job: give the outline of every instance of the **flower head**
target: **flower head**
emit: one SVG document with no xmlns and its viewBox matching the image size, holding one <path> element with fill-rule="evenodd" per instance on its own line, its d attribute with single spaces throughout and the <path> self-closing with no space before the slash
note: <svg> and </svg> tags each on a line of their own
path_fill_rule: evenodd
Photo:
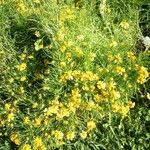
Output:
<svg viewBox="0 0 150 150">
<path fill-rule="evenodd" d="M 22 150 L 31 150 L 31 146 L 29 144 L 25 144 L 21 149 Z"/>
<path fill-rule="evenodd" d="M 67 134 L 67 136 L 66 136 L 68 140 L 73 140 L 75 136 L 75 132 L 71 131 L 70 130 Z"/>
<path fill-rule="evenodd" d="M 120 24 L 120 25 L 122 28 L 127 30 L 128 28 L 129 30 L 129 23 L 126 21 L 122 21 Z"/>
<path fill-rule="evenodd" d="M 21 71 L 25 70 L 27 66 L 26 63 L 21 63 L 23 64 L 20 64 L 18 69 Z"/>
<path fill-rule="evenodd" d="M 88 131 L 92 130 L 92 129 L 96 128 L 96 125 L 94 121 L 90 121 L 88 122 L 87 123 L 87 127 Z"/>
<path fill-rule="evenodd" d="M 87 132 L 86 131 L 82 131 L 80 134 L 81 138 L 84 139 L 87 137 Z"/>
<path fill-rule="evenodd" d="M 14 133 L 12 134 L 11 134 L 10 138 L 12 142 L 13 142 L 17 145 L 20 145 L 21 141 L 20 143 L 20 139 L 18 135 L 19 134 Z"/>
</svg>

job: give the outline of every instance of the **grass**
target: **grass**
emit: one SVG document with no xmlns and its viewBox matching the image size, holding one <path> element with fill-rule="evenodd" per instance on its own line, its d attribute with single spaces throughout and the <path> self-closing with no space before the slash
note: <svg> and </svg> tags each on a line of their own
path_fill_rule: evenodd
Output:
<svg viewBox="0 0 150 150">
<path fill-rule="evenodd" d="M 25 150 L 47 150 L 52 149 L 83 150 L 81 149 L 98 150 L 122 149 L 141 150 L 148 149 L 150 140 L 149 129 L 149 101 L 150 97 L 149 84 L 149 51 L 144 51 L 137 46 L 137 41 L 143 38 L 142 31 L 149 25 L 142 25 L 143 14 L 138 12 L 144 2 L 139 0 L 130 1 L 126 0 L 119 1 L 117 0 L 102 1 L 92 0 L 79 0 L 75 1 L 69 0 L 64 1 L 44 0 L 20 0 L 16 1 L 8 0 L 6 1 L 0 1 L 0 33 L 1 31 L 0 43 L 0 142 L 2 150 L 10 150 L 14 149 Z"/>
</svg>

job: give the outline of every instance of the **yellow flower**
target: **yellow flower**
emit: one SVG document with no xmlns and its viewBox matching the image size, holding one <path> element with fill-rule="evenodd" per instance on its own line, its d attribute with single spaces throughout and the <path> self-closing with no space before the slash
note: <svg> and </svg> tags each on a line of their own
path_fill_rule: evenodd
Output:
<svg viewBox="0 0 150 150">
<path fill-rule="evenodd" d="M 60 30 L 60 32 L 59 30 L 56 36 L 56 39 L 60 41 L 63 41 L 65 36 L 64 32 Z"/>
<path fill-rule="evenodd" d="M 10 121 L 14 120 L 14 115 L 15 114 L 11 113 L 7 115 L 7 120 Z"/>
<path fill-rule="evenodd" d="M 75 18 L 74 12 L 73 8 L 69 8 L 67 7 L 63 9 L 62 10 L 60 14 L 60 20 L 63 21 L 73 19 Z"/>
<path fill-rule="evenodd" d="M 96 105 L 95 105 L 94 101 L 89 101 L 87 104 L 85 109 L 90 111 L 94 108 L 95 108 Z"/>
<path fill-rule="evenodd" d="M 119 66 L 118 65 L 115 69 L 115 72 L 119 74 L 119 75 L 123 75 L 124 72 L 125 74 L 125 69 L 123 67 Z"/>
<path fill-rule="evenodd" d="M 19 11 L 22 15 L 23 13 L 24 15 L 27 10 L 26 5 L 22 2 L 18 2 L 16 5 L 16 7 L 17 11 Z"/>
<path fill-rule="evenodd" d="M 57 114 L 59 109 L 59 104 L 56 103 L 51 106 L 49 106 L 49 107 L 44 109 L 44 114 L 47 116 L 51 116 L 53 114 Z"/>
<path fill-rule="evenodd" d="M 142 84 L 147 81 L 146 80 L 146 79 L 149 75 L 148 71 L 146 70 L 148 69 L 142 66 L 140 67 L 139 65 L 137 68 L 138 72 L 138 76 L 137 81 L 138 83 Z"/>
<path fill-rule="evenodd" d="M 126 21 L 122 21 L 120 24 L 120 25 L 122 28 L 127 30 L 128 28 L 129 30 L 129 23 Z"/>
<path fill-rule="evenodd" d="M 114 100 L 119 99 L 121 95 L 120 94 L 118 91 L 113 90 L 111 91 L 110 92 L 110 98 Z"/>
<path fill-rule="evenodd" d="M 114 56 L 112 54 L 108 54 L 107 58 L 109 61 L 113 61 L 114 60 Z M 101 69 L 100 67 L 99 69 Z"/>
<path fill-rule="evenodd" d="M 65 52 L 66 48 L 66 46 L 65 45 L 61 45 L 60 48 L 60 50 L 63 54 Z"/>
<path fill-rule="evenodd" d="M 22 80 L 22 82 L 26 80 L 26 76 L 22 76 L 20 80 L 21 82 Z"/>
<path fill-rule="evenodd" d="M 12 142 L 13 142 L 17 145 L 20 145 L 21 142 L 20 141 L 18 134 L 12 133 L 14 134 L 11 134 L 10 138 Z"/>
<path fill-rule="evenodd" d="M 110 47 L 115 47 L 119 44 L 115 41 L 112 41 L 110 44 Z"/>
<path fill-rule="evenodd" d="M 89 54 L 88 52 L 88 57 L 90 61 L 94 61 L 94 60 L 96 56 L 96 54 L 91 52 Z"/>
<path fill-rule="evenodd" d="M 24 117 L 23 122 L 25 124 L 29 124 L 30 120 L 29 121 L 29 117 L 25 116 L 27 117 Z"/>
<path fill-rule="evenodd" d="M 84 139 L 87 137 L 87 132 L 86 131 L 82 131 L 80 134 L 81 138 Z"/>
<path fill-rule="evenodd" d="M 67 138 L 67 140 L 73 140 L 75 136 L 75 132 L 71 131 L 69 131 L 66 136 Z"/>
<path fill-rule="evenodd" d="M 119 113 L 124 117 L 126 117 L 128 113 L 129 112 L 131 107 L 132 107 L 131 104 L 131 102 L 128 102 L 130 103 L 126 106 L 120 105 L 116 103 L 115 102 L 112 106 L 112 111 L 114 112 L 118 112 Z M 134 104 L 135 103 L 132 104 L 133 106 Z"/>
<path fill-rule="evenodd" d="M 22 61 L 23 60 L 26 58 L 26 54 L 23 53 L 23 55 L 22 53 L 20 57 Z"/>
<path fill-rule="evenodd" d="M 97 127 L 96 126 L 96 125 L 94 121 L 91 121 L 87 122 L 87 130 L 89 131 Z"/>
<path fill-rule="evenodd" d="M 43 145 L 42 139 L 40 137 L 36 137 L 34 140 L 34 145 L 39 146 Z"/>
<path fill-rule="evenodd" d="M 72 57 L 72 56 L 71 52 L 67 52 L 66 55 L 66 57 L 67 61 L 71 61 Z"/>
<path fill-rule="evenodd" d="M 36 137 L 33 142 L 34 142 L 34 146 L 35 150 L 45 150 L 46 149 L 42 140 L 42 138 L 38 137 Z"/>
<path fill-rule="evenodd" d="M 40 37 L 41 35 L 39 31 L 35 31 L 35 35 L 36 37 Z"/>
<path fill-rule="evenodd" d="M 103 95 L 96 94 L 95 96 L 94 94 L 94 100 L 97 102 L 102 102 L 103 100 Z"/>
<path fill-rule="evenodd" d="M 129 101 L 128 104 L 129 108 L 134 108 L 135 104 L 135 102 Z"/>
<path fill-rule="evenodd" d="M 21 71 L 25 70 L 27 66 L 26 63 L 22 63 L 19 67 L 20 72 Z"/>
<path fill-rule="evenodd" d="M 37 108 L 38 104 L 37 102 L 34 102 L 32 106 L 32 108 Z"/>
<path fill-rule="evenodd" d="M 62 118 L 66 116 L 67 117 L 68 117 L 70 113 L 68 108 L 66 108 L 63 106 L 59 108 L 57 113 L 56 116 L 57 114 L 57 119 L 64 119 Z"/>
<path fill-rule="evenodd" d="M 25 91 L 24 88 L 25 87 L 20 87 L 20 91 L 22 95 Z"/>
<path fill-rule="evenodd" d="M 122 117 L 126 117 L 129 111 L 130 111 L 130 107 L 128 106 L 122 106 L 120 109 L 120 113 L 124 116 Z"/>
<path fill-rule="evenodd" d="M 113 80 L 111 81 L 108 83 L 107 82 L 107 86 L 108 90 L 113 90 L 116 86 L 116 84 Z"/>
<path fill-rule="evenodd" d="M 83 56 L 83 52 L 81 48 L 80 47 L 76 47 L 75 52 L 76 52 L 78 57 L 79 57 Z"/>
<path fill-rule="evenodd" d="M 127 57 L 132 61 L 134 61 L 136 58 L 133 52 L 127 52 Z"/>
<path fill-rule="evenodd" d="M 39 118 L 35 118 L 34 122 L 33 123 L 35 127 L 37 127 L 41 125 L 41 121 L 42 121 L 40 117 Z"/>
<path fill-rule="evenodd" d="M 115 56 L 114 57 L 114 62 L 117 63 L 122 63 L 122 59 L 120 55 L 119 54 Z"/>
<path fill-rule="evenodd" d="M 71 47 L 73 44 L 73 42 L 71 41 L 65 41 L 64 44 L 66 47 Z"/>
<path fill-rule="evenodd" d="M 62 68 L 66 66 L 66 62 L 60 62 L 60 67 Z"/>
<path fill-rule="evenodd" d="M 33 55 L 29 55 L 28 57 L 29 59 L 33 59 L 35 57 Z"/>
<path fill-rule="evenodd" d="M 11 105 L 8 103 L 5 104 L 5 109 L 8 110 L 10 109 Z"/>
<path fill-rule="evenodd" d="M 51 134 L 54 135 L 55 138 L 59 140 L 62 140 L 64 135 L 61 131 L 55 130 L 53 130 Z"/>
<path fill-rule="evenodd" d="M 20 150 L 32 150 L 30 145 L 29 144 L 25 144 Z"/>
<path fill-rule="evenodd" d="M 1 128 L 4 124 L 5 123 L 4 120 L 3 121 L 0 117 L 0 126 Z"/>
<path fill-rule="evenodd" d="M 106 83 L 102 81 L 98 81 L 97 84 L 98 89 L 105 89 L 106 87 Z"/>
</svg>

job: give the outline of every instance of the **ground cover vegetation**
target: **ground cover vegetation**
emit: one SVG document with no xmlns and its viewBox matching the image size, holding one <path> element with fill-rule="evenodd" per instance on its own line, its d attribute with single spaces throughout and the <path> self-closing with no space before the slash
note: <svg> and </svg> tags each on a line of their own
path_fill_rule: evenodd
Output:
<svg viewBox="0 0 150 150">
<path fill-rule="evenodd" d="M 149 36 L 150 32 L 150 8 L 149 4 L 141 0 L 74 0 L 0 0 L 0 104 L 0 150 L 54 150 L 52 149 L 68 150 L 145 150 L 150 148 L 150 100 L 149 73 L 150 65 L 149 60 L 150 54 L 149 50 L 150 46 L 150 40 L 143 41 L 144 36 Z"/>
</svg>

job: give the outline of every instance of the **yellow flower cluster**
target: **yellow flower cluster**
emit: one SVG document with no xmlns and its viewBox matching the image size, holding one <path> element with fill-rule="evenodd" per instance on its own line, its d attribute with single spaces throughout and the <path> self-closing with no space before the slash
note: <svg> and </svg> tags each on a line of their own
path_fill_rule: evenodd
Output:
<svg viewBox="0 0 150 150">
<path fill-rule="evenodd" d="M 76 54 L 78 57 L 82 57 L 84 53 L 83 54 L 83 50 L 79 47 L 76 47 L 75 50 Z"/>
<path fill-rule="evenodd" d="M 53 101 L 51 102 L 49 107 L 44 109 L 44 112 L 45 116 L 49 117 L 48 116 L 56 115 L 56 119 L 59 120 L 63 119 L 63 117 L 68 117 L 70 113 L 70 110 L 64 105 L 60 102 L 58 101 Z"/>
<path fill-rule="evenodd" d="M 99 103 L 100 102 L 106 101 L 109 100 L 113 102 L 115 100 L 119 99 L 121 97 L 120 92 L 116 90 L 116 83 L 114 81 L 106 82 L 102 81 L 98 81 L 97 83 L 97 87 L 100 91 L 100 94 L 99 91 L 96 95 L 95 93 L 94 100 Z"/>
<path fill-rule="evenodd" d="M 122 61 L 123 63 L 122 58 L 120 54 L 118 54 L 114 56 L 110 54 L 108 56 L 108 60 L 113 62 L 116 63 L 122 63 Z"/>
<path fill-rule="evenodd" d="M 28 116 L 27 116 L 23 118 L 23 123 L 25 124 L 29 124 L 30 122 L 30 120 Z"/>
<path fill-rule="evenodd" d="M 68 107 L 70 111 L 75 112 L 78 107 L 79 109 L 79 107 L 81 103 L 81 96 L 79 92 L 79 89 L 76 89 L 72 90 L 70 98 L 68 103 Z"/>
<path fill-rule="evenodd" d="M 122 21 L 120 24 L 121 27 L 126 30 L 129 29 L 129 23 L 125 20 L 126 21 Z"/>
<path fill-rule="evenodd" d="M 136 57 L 133 52 L 129 51 L 131 52 L 127 52 L 127 57 L 132 61 L 133 61 L 137 58 Z"/>
<path fill-rule="evenodd" d="M 64 25 L 65 27 L 64 22 L 67 20 L 71 20 L 75 18 L 74 10 L 72 7 L 72 9 L 66 6 L 67 7 L 65 7 L 60 10 L 59 21 L 59 29 L 56 34 L 56 35 L 53 39 L 53 40 L 58 39 L 56 40 L 63 42 L 60 44 L 60 48 L 61 52 L 63 52 L 67 49 L 66 48 L 71 46 L 72 44 L 72 42 L 68 42 L 70 43 L 64 41 L 65 33 L 65 29 Z"/>
<path fill-rule="evenodd" d="M 71 95 L 68 102 L 66 106 L 60 102 L 56 100 L 55 100 L 51 102 L 49 107 L 45 108 L 44 111 L 45 116 L 49 117 L 48 116 L 56 115 L 56 119 L 58 120 L 62 120 L 64 117 L 68 117 L 69 116 L 71 112 L 75 112 L 77 108 L 79 108 L 81 101 L 81 94 L 80 96 L 79 91 L 78 89 L 74 89 L 73 91 L 72 89 Z"/>
<path fill-rule="evenodd" d="M 53 130 L 51 133 L 53 137 L 54 136 L 57 140 L 62 140 L 64 136 L 64 135 L 61 131 L 57 130 Z"/>
<path fill-rule="evenodd" d="M 149 76 L 149 74 L 147 70 L 148 69 L 143 66 L 136 66 L 137 72 L 138 70 L 138 75 L 137 82 L 141 84 L 144 84 L 142 83 L 146 82 L 146 80 Z"/>
<path fill-rule="evenodd" d="M 18 134 L 14 133 L 12 133 L 10 137 L 11 141 L 15 143 L 16 145 L 20 145 L 21 142 Z"/>
<path fill-rule="evenodd" d="M 40 126 L 42 121 L 42 118 L 40 116 L 38 117 L 33 120 L 33 124 L 35 128 Z"/>
<path fill-rule="evenodd" d="M 60 81 L 64 82 L 68 80 L 74 80 L 74 79 L 82 81 L 93 81 L 98 80 L 98 75 L 95 74 L 91 71 L 82 72 L 79 70 L 73 70 L 75 71 L 71 71 L 65 72 L 65 73 L 61 75 L 60 80 Z"/>
<path fill-rule="evenodd" d="M 41 138 L 40 137 L 36 137 L 33 142 L 34 144 L 34 149 L 37 150 L 46 150 L 45 146 Z"/>
<path fill-rule="evenodd" d="M 135 70 L 135 61 L 140 61 L 132 51 L 126 52 L 124 44 L 123 38 L 113 37 L 103 38 L 102 45 L 98 38 L 104 34 L 97 34 L 93 24 L 92 28 L 90 28 L 91 24 L 89 19 L 82 20 L 86 13 L 87 9 L 76 10 L 69 5 L 64 5 L 61 1 L 57 6 L 55 3 L 56 10 L 51 9 L 57 17 L 51 23 L 51 11 L 46 12 L 49 7 L 42 1 L 38 0 L 34 0 L 32 4 L 32 8 L 42 6 L 42 29 L 33 28 L 37 30 L 34 34 L 36 39 L 34 39 L 35 43 L 31 44 L 31 48 L 21 49 L 23 52 L 19 57 L 21 63 L 14 68 L 9 67 L 10 72 L 8 75 L 9 79 L 6 80 L 4 91 L 6 93 L 10 91 L 13 93 L 8 99 L 1 102 L 0 103 L 3 107 L 0 116 L 0 127 L 6 127 L 8 131 L 13 128 L 15 132 L 9 135 L 10 139 L 22 150 L 46 150 L 47 144 L 51 143 L 54 149 L 62 145 L 66 142 L 66 145 L 79 139 L 78 136 L 83 140 L 91 136 L 90 132 L 94 132 L 97 128 L 96 124 L 97 120 L 111 112 L 118 113 L 125 117 L 127 116 L 131 108 L 133 108 L 135 104 L 129 100 L 126 104 L 122 103 L 124 99 L 130 96 L 137 82 L 143 84 L 149 76 L 147 69 L 143 66 L 137 65 Z M 17 11 L 24 15 L 27 10 L 26 1 L 22 2 L 17 0 L 16 5 Z M 105 16 L 108 11 L 108 6 L 106 0 L 102 0 L 100 7 L 101 14 Z M 130 26 L 127 21 L 122 21 L 120 24 L 121 30 L 128 32 Z M 50 35 L 43 30 L 48 29 L 52 25 Z M 82 27 L 76 23 L 75 18 L 81 21 Z M 147 99 L 150 99 L 150 94 L 147 92 Z M 43 18 L 49 16 L 48 22 Z M 53 26 L 53 22 L 57 22 L 55 26 Z M 109 23 L 106 28 L 110 29 Z M 39 23 L 41 19 L 40 19 L 35 23 Z M 3 83 L 1 87 L 3 93 Z M 51 145 L 47 147 L 51 150 Z M 24 131 L 20 130 L 19 125 Z M 117 29 L 114 33 L 115 35 L 118 30 Z M 35 49 L 31 49 L 33 45 Z M 129 88 L 125 89 L 127 85 Z M 136 79 L 136 73 L 138 74 Z M 25 135 L 21 135 L 23 132 Z M 57 27 L 57 32 L 55 27 Z"/>
<path fill-rule="evenodd" d="M 63 8 L 60 13 L 60 21 L 62 21 L 62 22 L 66 20 L 75 19 L 74 10 L 74 8 L 70 8 L 66 6 L 66 7 Z"/>
<path fill-rule="evenodd" d="M 124 117 L 126 117 L 131 108 L 133 108 L 135 105 L 136 104 L 131 101 L 129 101 L 127 105 L 121 105 L 117 103 L 113 103 L 112 106 L 112 107 L 113 112 L 118 112 L 119 113 Z"/>
<path fill-rule="evenodd" d="M 23 1 L 21 1 L 17 0 L 16 3 L 16 10 L 22 14 L 23 15 L 26 13 L 27 9 L 27 7 Z"/>
<path fill-rule="evenodd" d="M 91 101 L 83 103 L 82 101 L 81 108 L 83 108 L 83 110 L 91 111 L 92 110 L 96 108 L 97 107 L 99 106 L 95 103 L 95 102 L 91 100 Z"/>
</svg>

